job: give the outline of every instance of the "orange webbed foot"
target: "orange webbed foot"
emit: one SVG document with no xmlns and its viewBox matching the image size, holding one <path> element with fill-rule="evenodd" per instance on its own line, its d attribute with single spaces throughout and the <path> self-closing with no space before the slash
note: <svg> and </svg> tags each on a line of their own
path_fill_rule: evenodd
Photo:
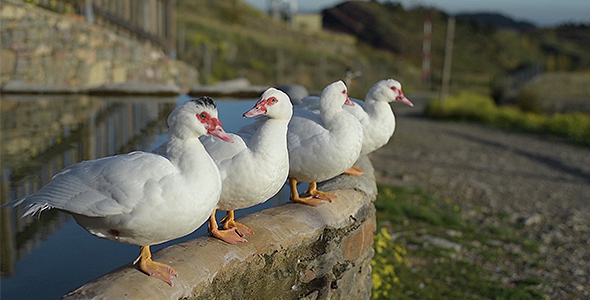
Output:
<svg viewBox="0 0 590 300">
<path fill-rule="evenodd" d="M 230 244 L 236 244 L 239 242 L 246 242 L 248 241 L 244 238 L 239 235 L 238 231 L 238 227 L 234 227 L 229 229 L 223 230 L 216 229 L 210 230 L 211 237 L 212 236 Z"/>
<path fill-rule="evenodd" d="M 142 246 L 139 257 L 135 260 L 133 264 L 139 263 L 139 269 L 150 276 L 161 280 L 172 286 L 173 284 L 170 277 L 175 277 L 179 275 L 176 270 L 170 266 L 162 263 L 156 262 L 151 259 L 151 252 L 148 246 Z"/>
<path fill-rule="evenodd" d="M 319 199 L 330 202 L 333 200 L 334 200 L 338 197 L 332 193 L 320 191 L 316 190 L 315 192 L 311 193 L 310 193 L 314 198 Z"/>
<path fill-rule="evenodd" d="M 300 196 L 297 190 L 297 180 L 294 178 L 289 178 L 289 182 L 291 191 L 291 198 L 290 196 L 291 201 L 304 204 L 313 206 L 317 206 L 326 202 L 330 202 L 337 198 L 334 194 L 323 192 L 317 190 L 317 182 L 311 182 L 309 187 L 305 193 L 310 195 L 307 197 L 300 197 Z"/>
<path fill-rule="evenodd" d="M 235 221 L 235 214 L 233 210 L 230 210 L 226 215 L 221 221 L 223 229 L 227 230 L 232 228 L 236 228 L 237 233 L 241 236 L 248 235 L 252 235 L 255 233 L 249 227 L 243 224 L 239 223 Z"/>
<path fill-rule="evenodd" d="M 209 231 L 210 235 L 221 240 L 230 244 L 236 244 L 239 242 L 247 242 L 247 240 L 240 235 L 237 227 L 221 230 L 218 227 L 217 220 L 216 222 L 215 216 L 217 209 L 215 209 L 209 219 L 208 226 Z"/>
<path fill-rule="evenodd" d="M 364 174 L 364 173 L 363 169 L 355 165 L 353 165 L 353 166 L 344 172 L 343 174 L 354 176 L 360 176 Z"/>
<path fill-rule="evenodd" d="M 317 190 L 317 184 L 316 182 L 312 182 L 309 186 L 305 193 L 306 193 L 313 197 L 314 198 L 330 202 L 335 199 L 338 197 L 337 196 L 331 193 Z"/>
<path fill-rule="evenodd" d="M 315 196 L 310 196 L 308 197 L 297 197 L 295 198 L 291 197 L 291 201 L 298 203 L 304 204 L 312 206 L 317 206 L 326 202 L 328 201 L 321 199 L 313 197 Z"/>
</svg>

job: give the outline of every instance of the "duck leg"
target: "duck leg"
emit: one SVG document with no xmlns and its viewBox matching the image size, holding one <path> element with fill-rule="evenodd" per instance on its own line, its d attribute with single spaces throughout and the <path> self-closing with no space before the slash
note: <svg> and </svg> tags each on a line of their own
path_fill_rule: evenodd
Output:
<svg viewBox="0 0 590 300">
<path fill-rule="evenodd" d="M 134 261 L 134 265 L 139 262 L 139 269 L 150 276 L 157 278 L 165 282 L 171 286 L 173 285 L 170 277 L 175 277 L 178 275 L 176 270 L 170 266 L 162 263 L 156 262 L 152 260 L 152 255 L 150 250 L 150 246 L 141 246 L 140 256 Z"/>
<path fill-rule="evenodd" d="M 362 168 L 355 165 L 352 166 L 352 167 L 347 170 L 342 174 L 345 174 L 355 176 L 360 176 L 364 174 L 363 170 Z"/>
<path fill-rule="evenodd" d="M 308 205 L 315 206 L 316 206 L 325 202 L 326 201 L 331 201 L 331 199 L 324 199 L 316 197 L 311 193 L 311 188 L 314 183 L 310 183 L 310 188 L 305 192 L 310 194 L 310 196 L 302 198 L 300 196 L 297 190 L 297 179 L 292 177 L 289 178 L 289 182 L 291 193 L 291 198 L 290 196 L 291 201 Z M 318 191 L 316 190 L 316 192 L 320 192 Z"/>
<path fill-rule="evenodd" d="M 247 242 L 247 240 L 241 237 L 238 232 L 236 227 L 231 228 L 223 230 L 219 230 L 217 222 L 215 216 L 217 209 L 215 209 L 209 219 L 208 223 L 209 233 L 214 237 L 222 240 L 226 242 L 231 244 L 235 244 L 238 242 Z"/>
<path fill-rule="evenodd" d="M 248 235 L 253 235 L 254 233 L 249 227 L 243 224 L 239 223 L 235 221 L 235 215 L 234 210 L 229 210 L 225 216 L 220 222 L 224 225 L 221 227 L 225 230 L 229 230 L 232 228 L 236 228 L 237 233 L 241 236 Z"/>
</svg>

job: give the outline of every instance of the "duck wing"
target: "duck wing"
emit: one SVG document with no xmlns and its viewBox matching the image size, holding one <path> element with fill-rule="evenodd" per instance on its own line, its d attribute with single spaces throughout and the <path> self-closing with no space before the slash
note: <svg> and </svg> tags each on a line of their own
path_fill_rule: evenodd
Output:
<svg viewBox="0 0 590 300">
<path fill-rule="evenodd" d="M 254 122 L 245 125 L 241 127 L 238 131 L 238 135 L 248 140 L 253 136 L 256 132 L 268 119 L 268 117 L 264 115 L 254 117 Z"/>
<path fill-rule="evenodd" d="M 294 110 L 293 116 L 289 124 L 288 133 L 288 141 L 289 153 L 291 153 L 298 148 L 304 148 L 308 150 L 303 152 L 312 151 L 324 142 L 324 140 L 329 140 L 329 132 L 324 125 L 319 112 L 300 109 Z"/>
<path fill-rule="evenodd" d="M 229 143 L 218 138 L 211 136 L 202 136 L 199 138 L 201 142 L 211 157 L 215 162 L 218 166 L 223 161 L 231 159 L 240 153 L 248 148 L 246 140 L 248 140 L 237 134 L 228 133 L 231 137 L 233 139 L 233 143 Z"/>
<path fill-rule="evenodd" d="M 162 156 L 143 152 L 134 152 L 127 154 L 108 157 L 90 161 L 84 161 L 68 167 L 53 177 L 52 181 L 42 188 L 36 193 L 15 201 L 15 205 L 23 203 L 28 207 L 24 215 L 34 214 L 46 209 L 55 208 L 77 214 L 93 217 L 102 217 L 113 215 L 130 213 L 138 203 L 151 196 L 161 194 L 162 189 L 158 182 L 164 177 L 171 174 L 179 174 L 178 170 L 169 160 Z"/>
</svg>

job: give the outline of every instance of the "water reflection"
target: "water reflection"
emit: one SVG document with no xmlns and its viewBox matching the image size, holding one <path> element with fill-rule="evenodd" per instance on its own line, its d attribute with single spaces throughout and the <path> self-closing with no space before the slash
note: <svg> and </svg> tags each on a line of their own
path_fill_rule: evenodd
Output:
<svg viewBox="0 0 590 300">
<path fill-rule="evenodd" d="M 173 98 L 104 98 L 84 96 L 17 96 L 3 95 L 1 110 L 1 165 L 2 171 L 1 202 L 4 203 L 33 193 L 49 182 L 52 176 L 68 165 L 81 161 L 138 150 L 150 150 L 166 140 L 166 119 L 177 103 L 186 101 L 189 97 Z M 55 299 L 70 290 L 134 259 L 138 251 L 137 247 L 96 238 L 77 225 L 69 215 L 53 210 L 43 212 L 40 216 L 20 218 L 23 209 L 1 209 L 1 266 L 2 274 L 0 298 L 19 299 Z M 242 113 L 252 107 L 254 99 L 246 101 L 217 101 L 221 121 L 227 131 L 234 132 L 251 120 L 241 118 Z M 285 202 L 288 197 L 288 191 L 285 187 L 279 195 L 266 203 L 253 208 L 236 212 L 238 216 Z M 196 232 L 186 237 L 154 247 L 154 250 L 204 234 L 207 228 L 202 227 Z"/>
<path fill-rule="evenodd" d="M 164 119 L 175 108 L 176 98 L 156 98 L 126 99 L 107 98 L 103 99 L 85 96 L 9 96 L 3 95 L 1 116 L 2 122 L 2 160 L 2 203 L 28 195 L 36 191 L 49 182 L 52 176 L 68 165 L 80 161 L 127 152 L 134 149 L 145 149 L 155 141 L 155 136 L 165 129 Z M 21 259 L 49 235 L 70 219 L 69 215 L 63 214 L 56 211 L 49 211 L 38 217 L 19 218 L 22 213 L 20 208 L 2 211 L 2 277 L 15 275 L 14 261 Z"/>
</svg>

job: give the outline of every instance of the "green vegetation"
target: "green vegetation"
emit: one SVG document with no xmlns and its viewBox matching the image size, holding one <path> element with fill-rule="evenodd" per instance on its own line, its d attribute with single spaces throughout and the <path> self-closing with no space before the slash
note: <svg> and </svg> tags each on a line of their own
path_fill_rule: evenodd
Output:
<svg viewBox="0 0 590 300">
<path fill-rule="evenodd" d="M 580 113 L 544 115 L 532 112 L 524 112 L 515 107 L 507 106 L 498 107 L 490 97 L 467 92 L 464 92 L 456 96 L 449 97 L 443 102 L 436 100 L 429 103 L 425 110 L 425 114 L 432 117 L 463 120 L 481 122 L 488 125 L 503 129 L 509 129 L 537 133 L 548 133 L 568 138 L 576 142 L 586 145 L 590 145 L 590 116 L 586 114 Z"/>
<path fill-rule="evenodd" d="M 477 208 L 467 213 L 450 199 L 440 200 L 419 189 L 379 185 L 379 193 L 376 203 L 378 228 L 381 228 L 375 236 L 375 256 L 373 260 L 373 299 L 543 299 L 542 287 L 544 283 L 534 276 L 515 279 L 511 268 L 518 269 L 523 265 L 541 266 L 542 260 L 539 249 L 539 243 L 519 234 L 517 224 L 511 225 L 506 216 L 482 212 Z M 433 239 L 443 239 L 450 243 L 450 247 L 436 246 Z M 514 265 L 507 267 L 507 261 Z"/>
<path fill-rule="evenodd" d="M 427 13 L 431 15 L 433 24 L 432 43 L 432 79 L 435 87 L 440 80 L 448 15 L 443 12 L 419 7 L 408 10 L 393 2 L 351 1 L 337 6 L 339 15 L 353 13 L 349 21 L 358 20 L 360 15 L 371 21 L 369 25 L 362 21 L 353 27 L 360 31 L 355 35 L 343 34 L 325 30 L 310 30 L 309 26 L 299 27 L 289 25 L 253 8 L 241 0 L 206 0 L 198 1 L 178 0 L 178 27 L 185 31 L 186 45 L 178 51 L 181 59 L 197 67 L 201 75 L 202 84 L 239 77 L 245 77 L 255 84 L 269 84 L 300 83 L 312 90 L 321 90 L 327 83 L 343 78 L 347 69 L 362 71 L 362 76 L 355 80 L 349 88 L 352 97 L 362 97 L 371 86 L 380 79 L 392 77 L 403 83 L 406 91 L 418 88 L 420 84 L 424 17 Z M 566 25 L 556 28 L 531 29 L 525 32 L 480 25 L 458 18 L 456 27 L 451 90 L 455 91 L 467 89 L 488 95 L 493 80 L 499 80 L 514 70 L 527 66 L 541 64 L 547 71 L 560 71 L 587 70 L 590 66 L 590 44 L 579 41 L 586 38 L 590 32 L 588 26 Z M 387 45 L 379 49 L 375 48 L 373 42 Z"/>
<path fill-rule="evenodd" d="M 491 24 L 486 25 L 470 20 L 465 15 L 457 18 L 454 40 L 452 76 L 452 90 L 470 89 L 482 93 L 488 93 L 493 79 L 502 78 L 513 71 L 521 69 L 527 66 L 540 65 L 549 72 L 562 71 L 588 70 L 590 66 L 590 27 L 585 25 L 564 25 L 554 28 L 534 28 L 525 30 L 521 28 L 501 28 L 494 26 L 504 24 L 507 18 L 497 14 L 489 20 Z M 387 49 L 400 58 L 408 61 L 419 67 L 422 57 L 423 23 L 426 15 L 430 15 L 432 22 L 432 78 L 435 83 L 440 82 L 444 53 L 448 15 L 442 11 L 421 7 L 406 10 L 398 2 L 350 1 L 330 9 L 336 19 L 338 15 L 347 15 L 348 18 L 341 18 L 342 29 L 350 32 L 355 30 L 359 39 L 376 47 Z"/>
<path fill-rule="evenodd" d="M 395 270 L 407 266 L 408 260 L 402 256 L 407 255 L 407 250 L 394 243 L 391 236 L 388 232 L 386 228 L 383 227 L 374 237 L 374 245 L 376 253 L 371 262 L 372 268 L 372 295 L 374 299 L 386 298 L 390 295 L 394 294 L 400 283 L 400 279 L 396 274 Z"/>
<path fill-rule="evenodd" d="M 179 0 L 177 6 L 178 27 L 185 29 L 186 42 L 185 49 L 179 49 L 179 58 L 197 67 L 202 77 L 200 81 L 212 83 L 237 77 L 245 77 L 254 84 L 269 84 L 300 83 L 312 90 L 320 90 L 331 82 L 343 78 L 348 68 L 362 71 L 363 75 L 349 87 L 351 96 L 363 98 L 367 91 L 375 82 L 388 77 L 394 77 L 403 82 L 416 82 L 420 74 L 419 68 L 408 64 L 389 52 L 377 49 L 358 43 L 356 37 L 325 31 L 310 31 L 289 25 L 251 7 L 242 1 L 236 0 L 209 0 L 197 1 Z M 281 71 L 280 65 L 284 66 Z"/>
<path fill-rule="evenodd" d="M 502 30 L 491 27 L 478 26 L 464 20 L 457 20 L 454 40 L 453 61 L 453 84 L 452 89 L 469 89 L 488 94 L 491 80 L 496 77 L 501 77 L 510 71 L 524 65 L 529 65 L 544 62 L 546 58 L 540 47 L 540 42 L 513 30 Z M 422 59 L 423 31 L 424 19 L 427 14 L 431 15 L 432 25 L 431 49 L 432 55 L 431 65 L 432 79 L 435 84 L 441 81 L 448 15 L 441 11 L 419 7 L 407 11 L 398 3 L 379 3 L 375 1 L 350 1 L 342 5 L 341 13 L 348 14 L 351 20 L 363 23 L 356 16 L 369 15 L 371 20 L 371 26 L 367 26 L 359 35 L 359 40 L 364 35 L 375 41 L 376 46 L 383 41 L 391 41 L 385 47 L 401 59 L 406 60 L 413 65 L 420 66 Z M 364 26 L 361 24 L 353 24 L 357 26 Z"/>
</svg>

